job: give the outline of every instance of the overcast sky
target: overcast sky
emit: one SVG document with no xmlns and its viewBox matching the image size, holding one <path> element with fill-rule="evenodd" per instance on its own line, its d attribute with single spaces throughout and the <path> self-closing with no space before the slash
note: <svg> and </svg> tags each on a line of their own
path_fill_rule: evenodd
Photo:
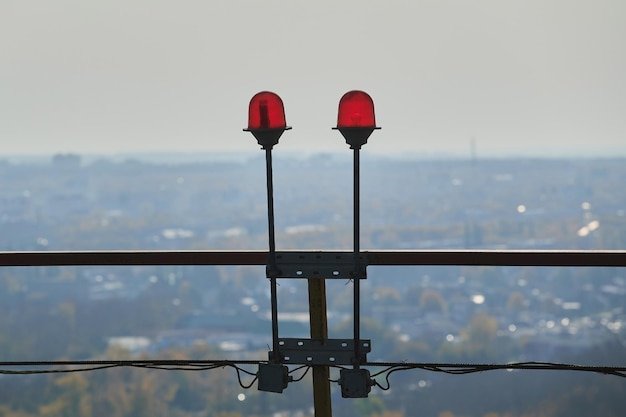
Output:
<svg viewBox="0 0 626 417">
<path fill-rule="evenodd" d="M 475 136 L 479 154 L 626 155 L 626 1 L 622 0 L 386 0 L 301 1 L 293 0 L 0 0 L 0 154 L 72 152 L 193 151 L 258 150 L 252 135 L 241 130 L 246 127 L 248 101 L 258 90 L 273 90 L 283 98 L 291 131 L 285 133 L 277 150 L 347 151 L 347 146 L 335 130 L 337 105 L 342 94 L 355 88 L 369 92 L 375 102 L 378 126 L 364 150 L 374 153 L 411 152 L 424 155 L 446 152 L 469 154 L 470 138 Z"/>
</svg>

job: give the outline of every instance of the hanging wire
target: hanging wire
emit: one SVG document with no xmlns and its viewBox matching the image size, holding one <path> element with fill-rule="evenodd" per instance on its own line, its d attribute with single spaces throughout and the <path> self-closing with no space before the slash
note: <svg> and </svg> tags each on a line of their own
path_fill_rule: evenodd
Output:
<svg viewBox="0 0 626 417">
<path fill-rule="evenodd" d="M 59 373 L 86 372 L 118 367 L 130 367 L 174 371 L 202 371 L 230 367 L 251 376 L 256 376 L 256 372 L 248 371 L 239 365 L 258 365 L 266 361 L 234 361 L 218 360 L 214 361 L 206 360 L 129 360 L 117 361 L 95 360 L 85 360 L 83 361 L 70 361 L 0 362 L 0 374 L 15 375 Z M 9 369 L 7 368 L 18 367 L 24 368 L 31 367 L 59 367 L 57 366 L 65 367 L 54 369 Z"/>
<path fill-rule="evenodd" d="M 218 360 L 214 361 L 206 360 L 144 360 L 110 361 L 88 360 L 86 361 L 50 361 L 28 362 L 0 362 L 0 374 L 7 375 L 23 375 L 88 372 L 120 367 L 130 367 L 171 371 L 206 371 L 221 368 L 231 368 L 235 370 L 240 387 L 244 389 L 250 389 L 258 379 L 257 373 L 246 369 L 241 365 L 259 365 L 268 362 L 248 360 L 234 361 Z M 389 362 L 368 362 L 361 365 L 371 367 L 380 367 L 385 368 L 370 375 L 374 384 L 385 392 L 391 388 L 390 378 L 392 374 L 402 371 L 421 370 L 457 375 L 461 375 L 496 370 L 538 370 L 571 371 L 593 373 L 626 378 L 626 367 L 606 366 L 588 366 L 563 363 L 543 362 L 524 362 L 501 364 L 428 363 Z M 293 382 L 302 381 L 312 367 L 308 365 L 302 365 L 290 370 L 289 375 L 305 369 L 301 375 L 293 378 Z M 64 368 L 46 369 L 8 369 L 15 367 L 27 368 L 32 367 L 60 367 Z M 253 377 L 249 383 L 244 383 L 242 374 Z M 377 381 L 375 377 L 383 377 L 384 385 Z M 334 365 L 333 369 L 346 369 L 346 367 Z M 330 382 L 340 382 L 331 378 Z"/>
<path fill-rule="evenodd" d="M 22 370 L 0 369 L 0 374 L 7 375 L 23 375 L 42 374 L 65 373 L 82 372 L 86 372 L 111 368 L 122 366 L 117 364 L 112 364 L 110 365 L 105 365 L 99 366 L 78 368 L 68 369 L 44 369 L 26 370 Z M 24 366 L 22 365 L 15 365 L 11 363 L 4 363 L 0 366 Z"/>
<path fill-rule="evenodd" d="M 386 385 L 382 385 L 378 381 L 374 380 L 375 385 L 384 390 L 389 390 L 391 385 L 389 378 L 395 372 L 418 369 L 455 375 L 461 375 L 488 371 L 493 370 L 543 370 L 574 371 L 595 373 L 626 378 L 626 367 L 592 366 L 586 366 L 570 364 L 546 362 L 524 362 L 504 364 L 455 364 L 443 363 L 439 364 L 433 363 L 384 363 L 368 363 L 369 366 L 385 366 L 386 368 L 371 375 L 373 379 L 378 376 L 384 375 Z"/>
<path fill-rule="evenodd" d="M 243 372 L 247 374 L 250 374 L 250 372 L 246 371 L 239 367 L 234 365 L 232 366 L 236 371 L 238 382 L 239 384 L 242 389 L 248 389 L 252 387 L 259 377 L 255 374 L 254 375 L 253 373 L 254 377 L 250 383 L 246 385 L 247 384 L 244 384 L 241 377 L 241 373 Z"/>
</svg>

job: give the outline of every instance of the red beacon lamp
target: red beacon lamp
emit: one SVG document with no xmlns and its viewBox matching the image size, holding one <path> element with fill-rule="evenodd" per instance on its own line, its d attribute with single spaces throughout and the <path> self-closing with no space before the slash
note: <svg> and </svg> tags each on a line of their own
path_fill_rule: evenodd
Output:
<svg viewBox="0 0 626 417">
<path fill-rule="evenodd" d="M 351 149 L 360 149 L 366 142 L 373 131 L 381 128 L 376 126 L 373 100 L 367 93 L 357 90 L 346 92 L 341 98 L 339 103 L 337 127 L 333 128 L 340 131 L 349 145 Z"/>
<path fill-rule="evenodd" d="M 243 130 L 251 132 L 263 149 L 271 150 L 273 146 L 277 144 L 279 139 L 285 130 L 291 129 L 291 126 L 286 126 L 286 122 L 283 101 L 277 94 L 267 91 L 262 91 L 253 96 L 249 105 L 248 124 L 248 128 Z"/>
<path fill-rule="evenodd" d="M 270 281 L 271 316 L 272 328 L 272 350 L 269 354 L 271 363 L 260 364 L 258 374 L 258 390 L 282 393 L 288 383 L 288 367 L 282 364 L 278 334 L 277 279 L 278 272 L 275 239 L 275 228 L 273 195 L 272 150 L 285 130 L 291 129 L 286 123 L 283 101 L 277 94 L 267 91 L 263 91 L 254 95 L 249 103 L 248 128 L 243 130 L 251 132 L 265 152 L 266 162 L 267 197 L 268 211 L 268 244 L 269 250 L 266 274 Z"/>
</svg>

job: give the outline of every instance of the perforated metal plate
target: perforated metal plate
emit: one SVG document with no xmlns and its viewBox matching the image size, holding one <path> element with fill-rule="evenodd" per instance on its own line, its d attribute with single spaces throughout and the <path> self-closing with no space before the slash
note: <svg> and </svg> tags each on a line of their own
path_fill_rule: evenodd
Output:
<svg viewBox="0 0 626 417">
<path fill-rule="evenodd" d="M 277 270 L 275 278 L 306 278 L 335 279 L 353 279 L 355 276 L 354 256 L 352 253 L 330 252 L 308 253 L 304 252 L 276 252 L 276 258 Z M 360 279 L 366 278 L 365 267 L 366 263 L 362 254 L 359 258 L 359 271 L 356 275 L 360 275 Z"/>
<path fill-rule="evenodd" d="M 284 364 L 331 365 L 349 365 L 354 364 L 354 340 L 350 339 L 328 339 L 320 340 L 289 338 L 279 338 L 279 350 Z M 371 340 L 360 340 L 360 348 L 359 350 L 360 362 L 366 362 L 366 356 L 371 350 Z"/>
</svg>

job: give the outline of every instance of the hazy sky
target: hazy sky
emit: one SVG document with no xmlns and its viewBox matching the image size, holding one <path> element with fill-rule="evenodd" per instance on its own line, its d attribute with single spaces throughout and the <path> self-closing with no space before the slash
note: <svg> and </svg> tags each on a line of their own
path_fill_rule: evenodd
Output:
<svg viewBox="0 0 626 417">
<path fill-rule="evenodd" d="M 380 131 L 375 132 L 364 150 L 374 153 L 413 152 L 426 155 L 447 152 L 469 154 L 470 137 L 476 137 L 479 154 L 626 155 L 626 0 L 386 0 L 301 1 L 293 0 L 0 0 L 0 153 L 254 150 L 258 148 L 251 135 L 241 130 L 246 126 L 248 101 L 258 90 L 278 92 L 285 102 L 287 120 L 294 130 L 285 133 L 277 150 L 347 151 L 347 146 L 335 130 L 337 104 L 343 93 L 353 89 L 364 89 L 373 97 Z"/>
</svg>

